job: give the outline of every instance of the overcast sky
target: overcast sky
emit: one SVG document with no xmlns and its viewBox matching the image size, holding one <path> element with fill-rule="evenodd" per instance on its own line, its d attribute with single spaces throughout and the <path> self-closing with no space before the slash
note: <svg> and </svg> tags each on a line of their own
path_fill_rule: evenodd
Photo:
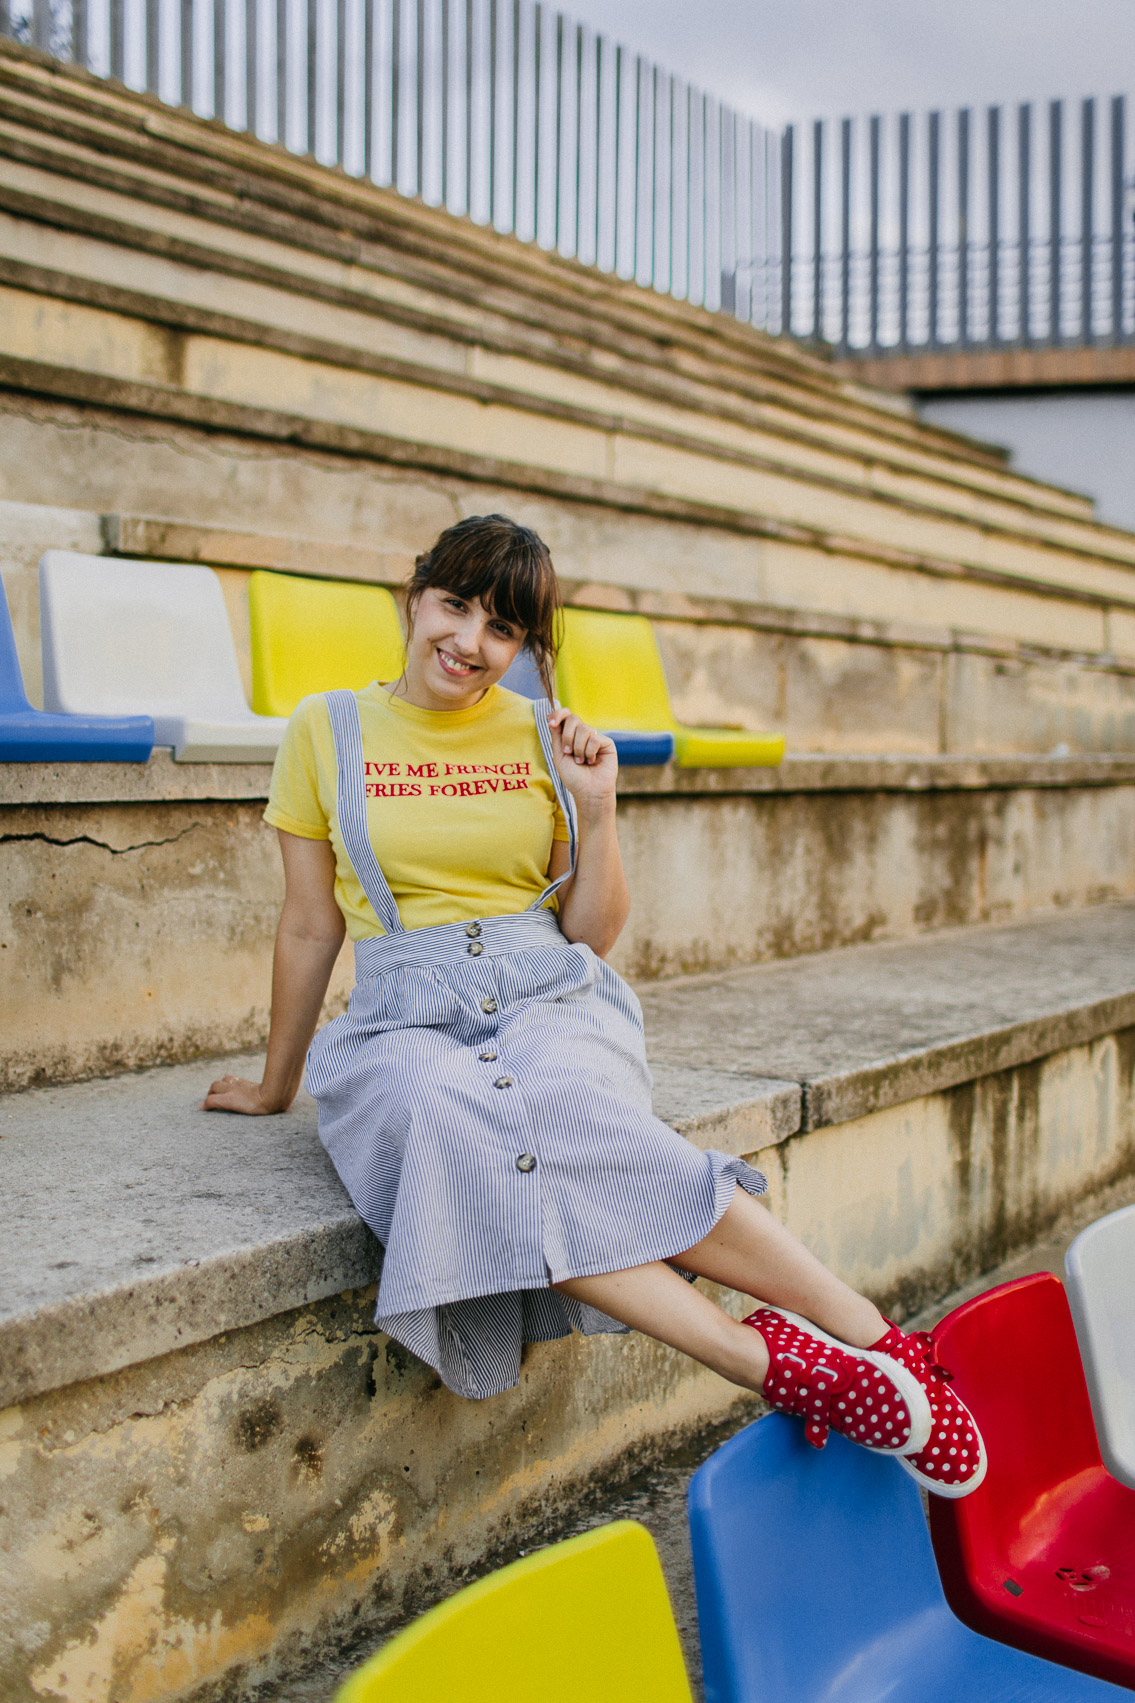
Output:
<svg viewBox="0 0 1135 1703">
<path fill-rule="evenodd" d="M 914 110 L 1041 97 L 1135 93 L 1135 0 L 566 0 L 564 13 L 602 30 L 766 123 L 870 111 Z"/>
</svg>

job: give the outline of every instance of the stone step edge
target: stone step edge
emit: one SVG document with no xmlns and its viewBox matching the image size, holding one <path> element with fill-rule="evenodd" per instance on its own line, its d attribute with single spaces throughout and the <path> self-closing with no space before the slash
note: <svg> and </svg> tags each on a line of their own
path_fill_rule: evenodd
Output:
<svg viewBox="0 0 1135 1703">
<path fill-rule="evenodd" d="M 624 768 L 618 778 L 619 795 L 786 794 L 822 792 L 916 792 L 1049 789 L 1129 785 L 1135 782 L 1135 752 L 1000 755 L 792 752 L 775 769 L 676 769 L 672 763 L 658 768 Z M 148 763 L 0 763 L 0 808 L 187 802 L 262 802 L 267 799 L 272 770 L 269 764 L 176 763 L 166 748 L 157 748 Z"/>
<path fill-rule="evenodd" d="M 118 1283 L 0 1319 L 0 1408 L 68 1384 L 102 1376 L 376 1280 L 381 1265 L 378 1244 L 348 1206 L 342 1212 L 257 1246 L 237 1247 L 126 1283 Z M 1135 1023 L 1135 987 L 1129 992 L 919 1049 L 827 1077 L 797 1082 L 654 1061 L 657 1113 L 702 1148 L 749 1155 L 801 1133 L 854 1119 L 1087 1043 Z"/>
</svg>

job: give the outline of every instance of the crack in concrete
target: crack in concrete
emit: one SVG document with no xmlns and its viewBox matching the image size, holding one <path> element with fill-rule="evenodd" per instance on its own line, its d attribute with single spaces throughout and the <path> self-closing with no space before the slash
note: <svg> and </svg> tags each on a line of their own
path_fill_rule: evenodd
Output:
<svg viewBox="0 0 1135 1703">
<path fill-rule="evenodd" d="M 128 844 L 124 846 L 116 846 L 83 833 L 72 837 L 55 837 L 43 832 L 13 833 L 0 833 L 0 845 L 22 842 L 36 842 L 59 847 L 65 847 L 81 844 L 88 844 L 117 856 L 143 849 L 158 847 L 175 843 L 199 827 L 200 823 L 192 823 L 175 834 L 167 837 Z"/>
</svg>

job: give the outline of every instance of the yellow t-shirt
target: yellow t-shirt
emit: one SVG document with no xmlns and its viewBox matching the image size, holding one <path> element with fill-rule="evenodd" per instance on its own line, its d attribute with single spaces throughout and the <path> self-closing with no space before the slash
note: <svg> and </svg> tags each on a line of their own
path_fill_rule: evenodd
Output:
<svg viewBox="0 0 1135 1703">
<path fill-rule="evenodd" d="M 395 898 L 404 928 L 411 929 L 524 911 L 545 887 L 553 839 L 566 840 L 569 834 L 542 753 L 530 700 L 495 685 L 470 709 L 438 712 L 416 708 L 375 683 L 357 692 L 366 775 L 368 829 L 374 852 Z M 336 813 L 337 768 L 329 712 L 321 694 L 304 698 L 291 717 L 275 762 L 265 819 L 274 826 L 304 838 L 332 840 L 336 862 L 335 896 L 352 941 L 384 933 L 345 852 Z"/>
</svg>

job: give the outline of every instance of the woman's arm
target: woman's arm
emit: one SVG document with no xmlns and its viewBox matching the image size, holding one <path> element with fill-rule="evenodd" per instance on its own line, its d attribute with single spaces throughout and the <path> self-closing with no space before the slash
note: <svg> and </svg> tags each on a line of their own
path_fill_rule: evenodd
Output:
<svg viewBox="0 0 1135 1703">
<path fill-rule="evenodd" d="M 287 1110 L 301 1084 L 306 1053 L 315 1031 L 333 966 L 346 928 L 334 897 L 335 857 L 329 841 L 305 839 L 278 829 L 285 874 L 286 890 L 274 951 L 269 1042 L 263 1081 L 259 1084 L 227 1075 L 212 1084 L 202 1108 L 257 1115 Z"/>
<path fill-rule="evenodd" d="M 613 742 L 584 724 L 568 710 L 559 709 L 549 717 L 557 769 L 576 803 L 578 820 L 578 842 L 575 874 L 559 893 L 560 928 L 569 940 L 586 944 L 599 956 L 605 956 L 615 943 L 628 917 L 630 900 L 618 844 L 615 823 L 617 756 Z M 554 880 L 568 867 L 568 847 L 562 842 L 554 842 L 548 876 Z"/>
</svg>

